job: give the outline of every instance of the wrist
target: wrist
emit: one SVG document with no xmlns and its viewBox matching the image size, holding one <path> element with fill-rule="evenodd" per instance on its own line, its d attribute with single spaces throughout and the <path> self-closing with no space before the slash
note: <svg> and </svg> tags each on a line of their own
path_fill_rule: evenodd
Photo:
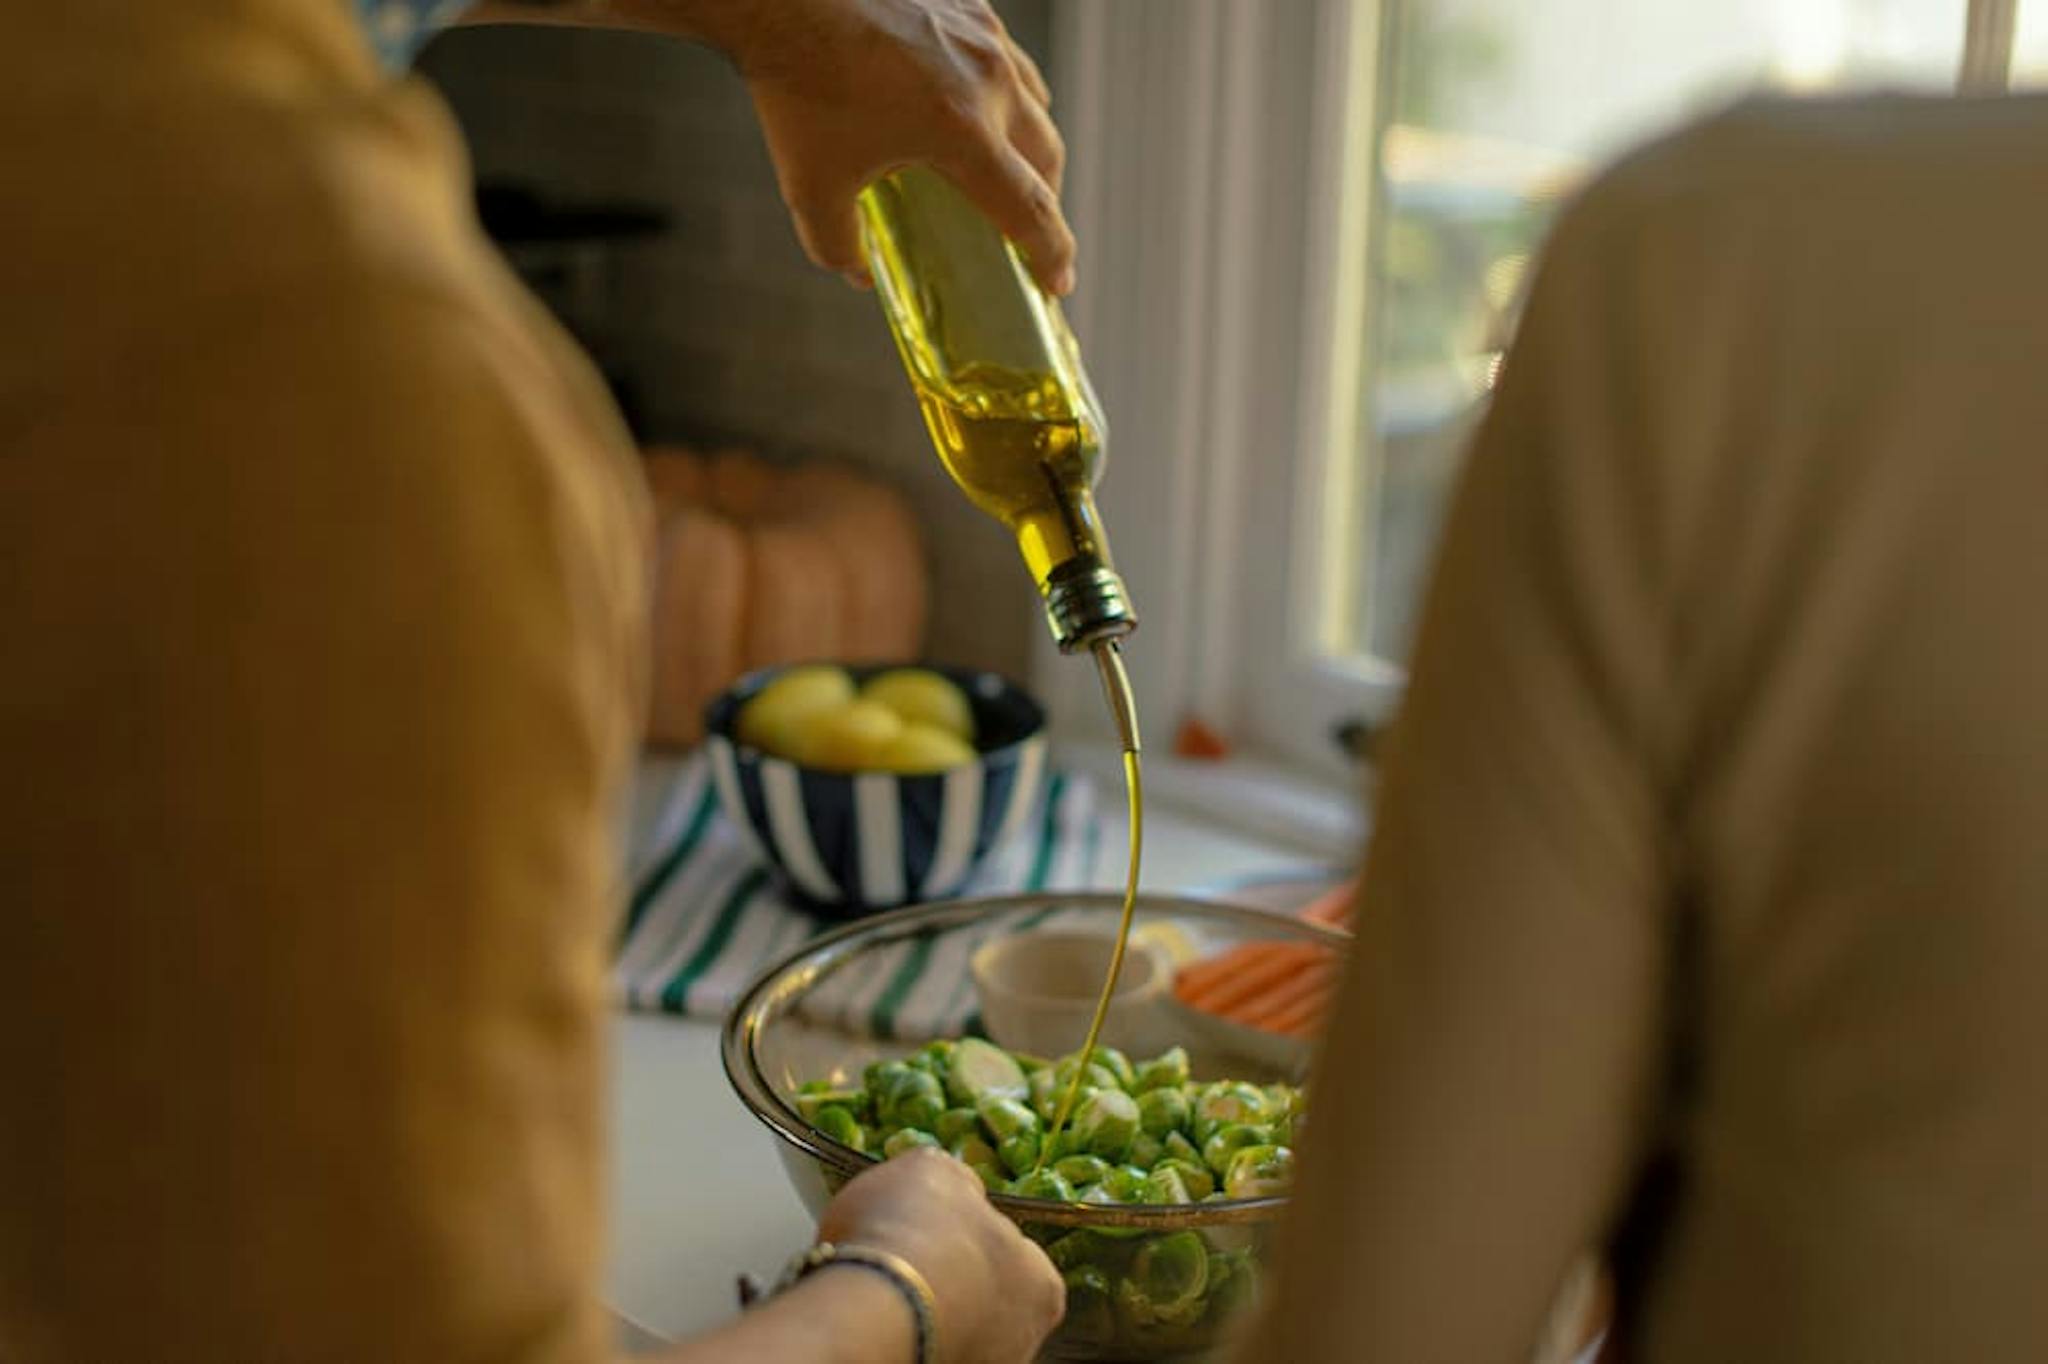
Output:
<svg viewBox="0 0 2048 1364">
<path fill-rule="evenodd" d="M 817 1322 L 824 1339 L 817 1357 L 841 1364 L 910 1364 L 918 1359 L 918 1321 L 909 1303 L 886 1279 L 858 1264 L 841 1260 L 816 1269 L 778 1299 Z"/>
<path fill-rule="evenodd" d="M 910 1328 L 903 1341 L 867 1328 L 855 1334 L 854 1341 L 873 1343 L 879 1355 L 857 1355 L 835 1347 L 828 1355 L 835 1360 L 874 1359 L 889 1364 L 908 1358 L 915 1364 L 935 1364 L 937 1356 L 937 1301 L 928 1280 L 911 1262 L 896 1253 L 873 1246 L 822 1239 L 790 1262 L 767 1297 L 780 1300 L 816 1281 L 827 1270 L 855 1271 L 834 1277 L 835 1296 L 863 1298 L 857 1318 L 867 1325 L 883 1319 L 877 1289 L 897 1303 L 894 1319 Z M 740 1281 L 741 1305 L 749 1308 L 762 1300 L 762 1289 L 752 1277 L 743 1275 Z M 799 1309 L 810 1316 L 817 1303 Z"/>
<path fill-rule="evenodd" d="M 842 1261 L 813 1272 L 806 1282 L 827 1290 L 858 1313 L 858 1321 L 872 1321 L 878 1328 L 863 1332 L 855 1345 L 860 1364 L 908 1364 L 914 1360 L 924 1364 L 918 1350 L 918 1316 L 884 1277 L 856 1264 Z"/>
</svg>

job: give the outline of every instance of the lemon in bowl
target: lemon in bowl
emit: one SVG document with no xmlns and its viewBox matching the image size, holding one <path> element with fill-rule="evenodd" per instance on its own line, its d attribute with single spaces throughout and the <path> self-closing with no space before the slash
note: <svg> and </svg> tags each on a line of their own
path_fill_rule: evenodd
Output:
<svg viewBox="0 0 2048 1364">
<path fill-rule="evenodd" d="M 976 725 L 972 704 L 965 690 L 949 677 L 928 668 L 894 668 L 873 675 L 860 686 L 859 697 L 889 708 L 908 724 L 945 733 L 970 746 L 975 739 Z"/>
<path fill-rule="evenodd" d="M 1045 712 L 1022 687 L 992 672 L 939 665 L 848 666 L 806 663 L 752 673 L 712 702 L 707 712 L 707 747 L 722 806 L 795 896 L 820 913 L 841 917 L 956 894 L 1016 826 L 1038 799 L 1045 761 Z"/>
</svg>

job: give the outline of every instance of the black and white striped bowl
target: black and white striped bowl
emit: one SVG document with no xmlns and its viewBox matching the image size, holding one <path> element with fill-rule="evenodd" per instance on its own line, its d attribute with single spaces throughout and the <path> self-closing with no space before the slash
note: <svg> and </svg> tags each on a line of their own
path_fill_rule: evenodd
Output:
<svg viewBox="0 0 2048 1364">
<path fill-rule="evenodd" d="M 707 748 L 722 808 L 795 894 L 820 912 L 844 917 L 958 894 L 989 854 L 1008 840 L 1028 816 L 1040 792 L 1046 759 L 1045 712 L 1024 689 L 995 673 L 918 663 L 949 678 L 964 690 L 975 712 L 978 760 L 934 774 L 844 773 L 803 766 L 738 743 L 736 729 L 740 708 L 785 668 L 769 668 L 750 674 L 711 703 L 707 712 Z M 857 683 L 889 668 L 910 665 L 849 666 Z"/>
</svg>

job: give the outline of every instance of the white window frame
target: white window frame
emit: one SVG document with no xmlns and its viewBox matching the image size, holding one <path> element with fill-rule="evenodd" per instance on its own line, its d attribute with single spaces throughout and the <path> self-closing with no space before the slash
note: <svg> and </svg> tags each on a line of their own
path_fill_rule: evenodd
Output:
<svg viewBox="0 0 2048 1364">
<path fill-rule="evenodd" d="M 1110 465 L 1101 496 L 1120 566 L 1134 591 L 1143 622 L 1129 649 L 1141 710 L 1167 796 L 1203 773 L 1241 803 L 1261 779 L 1288 773 L 1302 789 L 1265 791 L 1296 819 L 1317 790 L 1347 804 L 1356 781 L 1331 736 L 1341 718 L 1383 711 L 1398 693 L 1398 669 L 1346 667 L 1322 654 L 1326 623 L 1306 610 L 1317 594 L 1300 589 L 1328 538 L 1348 534 L 1341 507 L 1316 508 L 1343 425 L 1356 420 L 1352 389 L 1323 358 L 1356 334 L 1365 259 L 1335 245 L 1365 220 L 1367 204 L 1336 201 L 1330 190 L 1370 179 L 1336 172 L 1370 132 L 1370 93 L 1353 76 L 1368 70 L 1382 11 L 1376 0 L 1311 0 L 1275 6 L 1249 0 L 1065 0 L 1055 8 L 1056 109 L 1072 151 L 1066 201 L 1081 243 L 1084 284 L 1069 309 L 1110 416 Z M 1034 673 L 1068 740 L 1106 740 L 1091 670 L 1044 645 Z M 1192 714 L 1224 731 L 1243 756 L 1226 767 L 1179 770 L 1160 759 L 1181 719 Z"/>
<path fill-rule="evenodd" d="M 1158 794 L 1226 810 L 1234 823 L 1272 833 L 1314 825 L 1304 841 L 1329 850 L 1356 835 L 1344 816 L 1358 784 L 1332 737 L 1341 719 L 1384 720 L 1400 697 L 1402 670 L 1388 660 L 1339 656 L 1331 647 L 1352 607 L 1315 583 L 1329 546 L 1364 533 L 1354 520 L 1371 499 L 1332 496 L 1331 462 L 1357 446 L 1368 252 L 1356 247 L 1373 224 L 1372 176 L 1345 173 L 1371 155 L 1392 0 L 1055 0 L 1053 68 L 1059 118 L 1071 150 L 1066 206 L 1082 246 L 1082 286 L 1068 309 L 1110 418 L 1110 465 L 1100 496 L 1116 551 L 1143 621 L 1129 651 Z M 1109 735 L 1091 668 L 1058 655 L 1045 641 L 1033 671 L 1070 751 L 1103 746 Z M 1971 0 L 1959 86 L 1975 93 L 2005 88 L 2017 0 Z M 1223 765 L 1162 761 L 1182 717 L 1198 715 L 1230 737 L 1239 754 Z"/>
</svg>

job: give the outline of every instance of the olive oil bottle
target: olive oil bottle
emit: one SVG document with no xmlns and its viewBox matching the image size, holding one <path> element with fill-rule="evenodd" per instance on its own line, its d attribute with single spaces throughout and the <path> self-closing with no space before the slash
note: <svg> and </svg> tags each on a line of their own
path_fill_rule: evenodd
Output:
<svg viewBox="0 0 2048 1364">
<path fill-rule="evenodd" d="M 1114 563 L 1093 490 L 1103 471 L 1106 423 L 1058 304 L 1039 289 L 1015 247 L 942 174 L 914 166 L 884 176 L 860 195 L 863 231 L 876 288 L 939 458 L 970 501 L 1008 528 L 1041 595 L 1050 629 L 1062 652 L 1091 652 L 1122 743 L 1130 819 L 1130 850 L 1122 915 L 1109 973 L 1081 1054 L 1092 1053 L 1119 977 L 1135 908 L 1142 848 L 1142 790 L 1138 718 L 1117 643 L 1137 626 L 1136 614 Z M 1049 1154 L 1073 1107 L 1085 1067 L 1078 1067 L 1041 1150 Z"/>
<path fill-rule="evenodd" d="M 1009 528 L 1044 601 L 1050 626 L 1061 649 L 1072 652 L 1122 638 L 1137 622 L 1114 564 L 1092 491 L 1103 470 L 1106 427 L 1075 343 L 1056 302 L 1040 291 L 1016 251 L 948 180 L 927 168 L 912 167 L 887 175 L 860 196 L 863 226 L 878 293 L 938 454 L 969 500 Z"/>
</svg>

